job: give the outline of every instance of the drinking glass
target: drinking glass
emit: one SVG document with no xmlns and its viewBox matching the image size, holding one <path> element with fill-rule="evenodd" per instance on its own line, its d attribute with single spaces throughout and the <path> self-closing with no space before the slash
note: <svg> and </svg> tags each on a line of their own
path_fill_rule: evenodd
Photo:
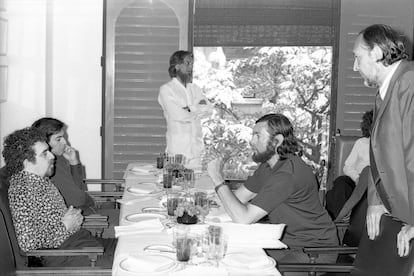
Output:
<svg viewBox="0 0 414 276">
<path fill-rule="evenodd" d="M 198 211 L 199 223 L 204 224 L 205 220 L 205 217 L 208 215 L 209 211 L 209 200 L 206 192 L 196 192 L 194 195 L 195 200 L 194 198 L 196 208 Z"/>
<path fill-rule="evenodd" d="M 182 262 L 188 262 L 190 258 L 192 246 L 192 240 L 189 234 L 189 231 L 188 227 L 183 227 L 182 225 L 178 225 L 174 228 L 173 233 L 173 240 L 174 245 L 176 248 L 176 253 L 177 261 Z"/>
<path fill-rule="evenodd" d="M 167 213 L 169 217 L 171 222 L 173 223 L 175 219 L 175 211 L 179 203 L 179 194 L 177 193 L 168 193 L 167 196 Z"/>
<path fill-rule="evenodd" d="M 163 185 L 164 189 L 171 189 L 172 187 L 173 174 L 172 170 L 167 168 L 164 165 L 163 174 Z"/>
<path fill-rule="evenodd" d="M 194 188 L 195 181 L 194 170 L 190 169 L 185 169 L 183 173 L 184 175 L 184 179 L 185 185 L 184 187 L 186 191 L 187 191 L 192 188 Z"/>
<path fill-rule="evenodd" d="M 223 233 L 223 229 L 219 226 L 210 225 L 208 229 L 209 233 L 208 259 L 213 260 L 217 268 L 219 264 L 219 262 L 224 256 L 227 250 L 227 238 Z"/>
</svg>

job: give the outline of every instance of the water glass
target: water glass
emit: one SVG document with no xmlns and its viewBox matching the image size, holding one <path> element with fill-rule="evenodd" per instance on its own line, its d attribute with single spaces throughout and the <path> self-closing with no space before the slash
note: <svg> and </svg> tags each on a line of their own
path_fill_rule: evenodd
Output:
<svg viewBox="0 0 414 276">
<path fill-rule="evenodd" d="M 156 159 L 156 165 L 157 169 L 163 169 L 164 165 L 164 157 L 160 155 L 160 157 L 159 155 Z"/>
<path fill-rule="evenodd" d="M 163 187 L 166 189 L 170 189 L 172 188 L 173 174 L 172 170 L 164 167 L 163 174 Z"/>
<path fill-rule="evenodd" d="M 183 227 L 182 225 L 178 225 L 174 228 L 173 232 L 174 240 L 174 245 L 176 248 L 176 253 L 177 261 L 184 262 L 188 262 L 190 258 L 191 254 L 192 244 L 192 239 L 190 235 L 189 236 L 189 231 L 188 227 Z"/>
<path fill-rule="evenodd" d="M 195 179 L 194 170 L 190 169 L 185 169 L 183 173 L 184 174 L 184 178 L 185 186 L 186 190 L 193 188 L 194 188 L 195 184 Z"/>
<path fill-rule="evenodd" d="M 209 235 L 209 242 L 208 251 L 207 256 L 208 254 L 208 259 L 216 261 L 215 262 L 215 264 L 218 268 L 219 262 L 224 256 L 227 250 L 227 238 L 224 234 L 222 228 L 219 226 L 210 225 L 208 229 Z"/>
<path fill-rule="evenodd" d="M 206 192 L 196 192 L 194 195 L 195 200 L 194 198 L 195 205 L 199 215 L 199 223 L 204 224 L 205 218 L 208 215 L 209 211 L 209 200 Z"/>
<path fill-rule="evenodd" d="M 178 205 L 179 201 L 179 194 L 177 193 L 168 193 L 167 196 L 167 212 L 170 217 L 176 216 L 175 215 L 174 213 Z"/>
</svg>

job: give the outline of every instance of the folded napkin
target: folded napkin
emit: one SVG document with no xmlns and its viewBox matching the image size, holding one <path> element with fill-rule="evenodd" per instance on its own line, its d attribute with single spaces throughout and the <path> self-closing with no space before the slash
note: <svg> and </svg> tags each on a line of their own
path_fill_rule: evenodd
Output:
<svg viewBox="0 0 414 276">
<path fill-rule="evenodd" d="M 154 173 L 158 172 L 158 168 L 157 170 L 154 165 L 146 164 L 134 164 L 129 167 L 128 170 L 136 173 L 140 173 L 145 174 Z"/>
<path fill-rule="evenodd" d="M 222 261 L 224 265 L 234 267 L 240 269 L 249 269 L 251 270 L 256 269 L 265 269 L 274 266 L 274 262 L 270 261 L 268 257 L 263 255 L 259 255 L 251 254 L 247 252 L 239 252 L 241 253 L 237 253 L 227 254 L 225 257 Z"/>
<path fill-rule="evenodd" d="M 127 191 L 133 194 L 148 194 L 160 191 L 156 183 L 147 182 L 145 183 L 141 183 L 127 188 Z"/>
<path fill-rule="evenodd" d="M 187 266 L 185 269 L 173 272 L 168 275 L 173 276 L 195 276 L 193 275 L 202 276 L 213 276 L 211 275 L 218 276 L 228 276 L 229 274 L 227 270 L 223 268 L 219 267 L 207 266 L 200 265 L 198 266 Z"/>
<path fill-rule="evenodd" d="M 160 232 L 165 228 L 159 219 L 149 219 L 142 221 L 138 222 L 131 225 L 123 226 L 116 226 L 114 227 L 115 231 L 115 237 L 118 238 L 119 236 L 126 235 L 130 235 L 139 233 L 150 232 Z"/>
<path fill-rule="evenodd" d="M 165 271 L 174 266 L 174 260 L 168 257 L 159 255 L 144 254 L 138 253 L 131 253 L 126 260 L 126 264 L 129 270 L 138 272 L 143 273 L 147 273 L 145 272 L 151 273 Z"/>
<path fill-rule="evenodd" d="M 283 248 L 287 248 L 287 246 L 279 240 L 281 238 L 283 231 L 285 227 L 285 224 L 262 224 L 258 223 L 247 225 L 249 224 L 229 223 L 217 223 L 216 225 L 223 227 L 223 231 L 228 237 L 228 246 L 251 247 L 251 246 L 255 247 L 270 248 L 274 249 Z"/>
</svg>

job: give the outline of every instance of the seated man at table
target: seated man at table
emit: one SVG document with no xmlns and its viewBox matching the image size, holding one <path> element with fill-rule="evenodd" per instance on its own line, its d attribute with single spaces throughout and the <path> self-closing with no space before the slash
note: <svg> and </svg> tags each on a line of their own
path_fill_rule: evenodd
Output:
<svg viewBox="0 0 414 276">
<path fill-rule="evenodd" d="M 281 262 L 309 262 L 308 256 L 302 251 L 302 247 L 313 246 L 333 246 L 338 245 L 336 230 L 335 226 L 328 214 L 319 201 L 318 192 L 318 187 L 315 176 L 312 171 L 296 153 L 298 149 L 298 143 L 294 135 L 292 126 L 288 118 L 281 114 L 268 114 L 257 120 L 253 130 L 251 144 L 254 152 L 253 160 L 261 164 L 254 173 L 245 183 L 233 193 L 228 186 L 224 184 L 221 169 L 222 165 L 220 159 L 215 159 L 208 164 L 208 172 L 215 185 L 215 189 L 225 209 L 234 222 L 248 224 L 256 222 L 268 214 L 270 222 L 275 224 L 282 223 L 286 224 L 285 231 L 281 240 L 290 248 L 286 250 L 266 250 L 270 256 Z M 336 256 L 330 255 L 320 256 L 319 261 L 324 262 L 335 262 Z"/>
<path fill-rule="evenodd" d="M 3 156 L 6 163 L 6 168 L 10 185 L 8 191 L 9 204 L 19 246 L 25 252 L 36 249 L 45 248 L 73 249 L 88 246 L 104 246 L 106 254 L 98 257 L 97 265 L 109 268 L 112 266 L 113 256 L 116 243 L 116 239 L 102 239 L 93 237 L 88 231 L 80 229 L 83 219 L 80 210 L 73 207 L 67 207 L 62 196 L 48 176 L 53 171 L 54 156 L 49 150 L 49 146 L 43 133 L 35 128 L 25 128 L 14 132 L 6 137 L 4 144 Z M 43 266 L 86 266 L 90 263 L 86 256 L 78 257 L 43 257 Z"/>
<path fill-rule="evenodd" d="M 77 208 L 81 209 L 83 215 L 89 215 L 97 212 L 94 201 L 87 193 L 87 187 L 83 179 L 85 178 L 84 169 L 79 159 L 77 151 L 75 148 L 68 144 L 66 131 L 67 127 L 63 122 L 57 119 L 48 117 L 44 117 L 34 122 L 31 126 L 41 130 L 45 135 L 48 143 L 51 148 L 51 152 L 55 155 L 55 169 L 51 176 L 52 181 L 59 190 L 68 206 L 72 205 Z M 119 209 L 114 209 L 113 205 L 108 208 L 103 208 L 99 210 L 99 214 L 108 216 L 111 231 L 113 231 L 113 226 L 119 224 Z M 103 236 L 108 236 L 107 229 Z"/>
</svg>

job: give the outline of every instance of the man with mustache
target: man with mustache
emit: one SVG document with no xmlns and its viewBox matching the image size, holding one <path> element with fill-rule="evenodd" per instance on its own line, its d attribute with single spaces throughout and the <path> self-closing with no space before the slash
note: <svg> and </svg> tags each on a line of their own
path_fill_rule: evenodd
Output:
<svg viewBox="0 0 414 276">
<path fill-rule="evenodd" d="M 215 189 L 224 207 L 234 222 L 248 224 L 257 222 L 267 214 L 271 224 L 285 223 L 286 227 L 282 240 L 290 248 L 286 250 L 268 250 L 267 253 L 278 261 L 285 262 L 308 262 L 309 258 L 301 249 L 307 246 L 334 246 L 338 244 L 336 229 L 328 214 L 319 201 L 317 179 L 308 165 L 296 154 L 299 150 L 298 144 L 293 132 L 293 128 L 288 118 L 281 114 L 267 114 L 256 121 L 251 142 L 252 147 L 254 151 L 253 160 L 260 164 L 254 174 L 248 178 L 244 184 L 233 193 L 228 186 L 224 184 L 221 168 L 221 161 L 217 159 L 212 161 L 208 165 L 208 172 L 215 185 Z M 318 261 L 323 262 L 335 262 L 336 255 L 321 255 Z"/>
<path fill-rule="evenodd" d="M 167 125 L 166 140 L 167 144 L 165 152 L 171 155 L 182 154 L 186 157 L 186 166 L 192 168 L 201 168 L 201 156 L 204 149 L 204 145 L 200 119 L 212 113 L 212 107 L 210 103 L 204 95 L 200 87 L 192 83 L 193 57 L 193 53 L 186 51 L 176 51 L 170 58 L 168 72 L 172 80 L 161 86 L 158 97 L 158 101 L 163 110 Z"/>
<path fill-rule="evenodd" d="M 8 196 L 11 214 L 19 246 L 22 251 L 27 251 L 46 248 L 73 249 L 88 246 L 104 246 L 106 254 L 98 257 L 97 264 L 104 267 L 111 268 L 116 244 L 116 239 L 101 239 L 93 237 L 89 232 L 80 228 L 83 220 L 80 209 L 76 209 L 72 206 L 67 207 L 62 196 L 48 176 L 53 171 L 54 163 L 54 156 L 50 151 L 43 132 L 35 128 L 25 128 L 14 132 L 6 137 L 4 144 L 3 156 L 6 163 L 6 168 L 10 185 L 8 191 Z M 88 258 L 82 257 L 43 257 L 42 262 L 43 266 L 76 266 L 89 264 Z"/>
<path fill-rule="evenodd" d="M 414 236 L 414 63 L 406 61 L 408 55 L 401 35 L 389 26 L 381 24 L 376 24 L 366 28 L 360 32 L 354 44 L 353 52 L 355 57 L 353 70 L 359 72 L 363 79 L 366 86 L 378 88 L 376 99 L 370 143 L 370 156 L 371 172 L 368 184 L 367 232 L 370 239 L 374 239 L 379 233 L 381 215 L 388 213 L 406 223 L 398 235 L 397 242 L 399 256 L 406 256 L 409 252 L 409 242 Z"/>
</svg>

